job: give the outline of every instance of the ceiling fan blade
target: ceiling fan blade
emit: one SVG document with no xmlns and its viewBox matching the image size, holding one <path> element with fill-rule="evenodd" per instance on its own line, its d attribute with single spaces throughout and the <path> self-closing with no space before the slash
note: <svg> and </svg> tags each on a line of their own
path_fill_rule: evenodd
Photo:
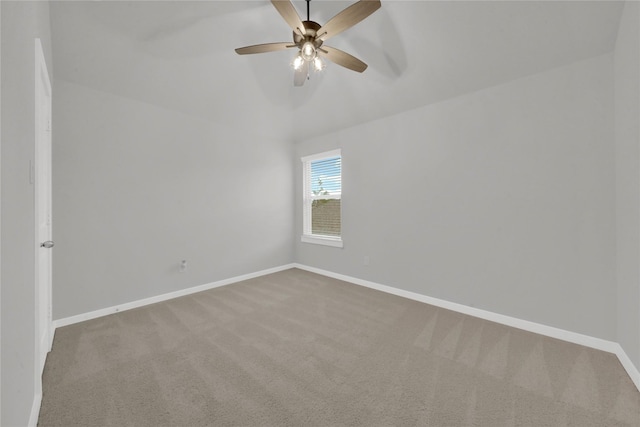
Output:
<svg viewBox="0 0 640 427">
<path fill-rule="evenodd" d="M 298 87 L 303 86 L 304 83 L 308 76 L 309 68 L 309 62 L 305 61 L 303 61 L 303 62 L 299 69 L 295 70 L 294 77 L 294 86 Z"/>
<path fill-rule="evenodd" d="M 317 31 L 317 39 L 324 41 L 359 23 L 382 6 L 380 0 L 361 0 L 356 3 L 348 7 L 329 20 L 328 22 Z"/>
<path fill-rule="evenodd" d="M 339 65 L 357 72 L 361 73 L 367 69 L 368 65 L 360 60 L 349 54 L 336 48 L 330 47 L 324 45 L 317 50 L 319 55 Z"/>
<path fill-rule="evenodd" d="M 293 47 L 296 47 L 296 45 L 289 42 L 280 42 L 276 43 L 270 43 L 248 46 L 235 49 L 236 53 L 241 55 L 248 54 L 253 54 L 270 52 L 282 50 Z"/>
<path fill-rule="evenodd" d="M 304 36 L 306 32 L 305 28 L 295 8 L 290 0 L 271 0 L 271 2 L 276 9 L 284 19 L 294 32 Z"/>
</svg>

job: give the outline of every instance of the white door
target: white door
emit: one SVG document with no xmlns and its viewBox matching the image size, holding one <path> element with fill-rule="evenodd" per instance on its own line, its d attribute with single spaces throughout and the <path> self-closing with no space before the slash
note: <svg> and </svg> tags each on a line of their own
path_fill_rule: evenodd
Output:
<svg viewBox="0 0 640 427">
<path fill-rule="evenodd" d="M 52 341 L 51 329 L 52 259 L 52 177 L 51 98 L 51 87 L 40 40 L 36 39 L 35 123 L 35 168 L 34 173 L 35 183 L 36 235 L 36 324 L 37 335 L 36 340 L 37 368 L 37 379 L 42 373 L 47 354 L 50 350 Z"/>
</svg>

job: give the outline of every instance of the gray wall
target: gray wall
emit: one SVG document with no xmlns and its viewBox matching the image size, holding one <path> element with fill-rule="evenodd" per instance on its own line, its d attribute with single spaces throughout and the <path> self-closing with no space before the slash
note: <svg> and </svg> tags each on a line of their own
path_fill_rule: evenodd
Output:
<svg viewBox="0 0 640 427">
<path fill-rule="evenodd" d="M 300 263 L 447 300 L 606 339 L 615 339 L 615 185 L 613 128 L 613 57 L 608 54 L 328 135 L 297 144 L 297 157 L 340 147 L 343 155 L 343 249 L 301 243 L 301 163 L 296 159 L 296 257 Z M 364 256 L 370 257 L 370 266 L 363 265 Z"/>
<path fill-rule="evenodd" d="M 150 105 L 62 81 L 56 81 L 53 101 L 54 229 L 56 248 L 54 263 L 54 320 L 293 262 L 293 173 L 291 161 L 292 145 L 287 142 L 252 138 L 240 127 L 223 126 Z M 184 259 L 188 262 L 187 272 L 179 273 L 179 262 Z"/>
<path fill-rule="evenodd" d="M 627 2 L 622 15 L 614 56 L 615 86 L 616 195 L 617 241 L 617 278 L 618 282 L 617 295 L 617 340 L 638 369 L 640 369 L 640 278 L 639 274 L 640 246 L 640 126 L 640 24 L 639 20 L 640 8 L 638 2 Z"/>
<path fill-rule="evenodd" d="M 28 423 L 34 397 L 35 308 L 34 277 L 35 249 L 34 188 L 29 179 L 29 164 L 34 161 L 34 124 L 35 38 L 41 38 L 45 51 L 45 57 L 50 75 L 52 70 L 48 4 L 44 2 L 15 2 L 1 1 L 1 28 L 2 35 L 1 120 L 1 189 L 2 199 L 0 219 L 2 232 L 1 249 L 2 257 L 0 266 L 2 287 L 1 304 L 1 366 L 2 426 L 23 426 Z"/>
</svg>

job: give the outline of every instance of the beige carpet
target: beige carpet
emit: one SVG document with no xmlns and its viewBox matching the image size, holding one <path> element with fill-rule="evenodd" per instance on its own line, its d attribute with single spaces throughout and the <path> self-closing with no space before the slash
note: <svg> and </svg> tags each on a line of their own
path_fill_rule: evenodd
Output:
<svg viewBox="0 0 640 427">
<path fill-rule="evenodd" d="M 58 329 L 44 372 L 44 392 L 39 426 L 488 426 L 640 426 L 640 395 L 620 364 L 616 356 L 460 314 L 299 270 L 294 269 Z"/>
</svg>

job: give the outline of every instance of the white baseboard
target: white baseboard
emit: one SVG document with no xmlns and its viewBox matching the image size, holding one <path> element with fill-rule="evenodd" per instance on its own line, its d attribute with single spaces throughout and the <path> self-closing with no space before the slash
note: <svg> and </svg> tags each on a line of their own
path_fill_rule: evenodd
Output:
<svg viewBox="0 0 640 427">
<path fill-rule="evenodd" d="M 35 393 L 34 398 L 28 424 L 29 427 L 36 427 L 38 422 L 39 414 L 42 401 L 42 393 Z"/>
<path fill-rule="evenodd" d="M 634 365 L 623 349 L 618 343 L 573 332 L 554 327 L 512 317 L 436 298 L 349 276 L 301 264 L 295 263 L 293 267 L 380 291 L 454 311 L 464 314 L 502 324 L 542 335 L 612 353 L 616 355 L 640 392 L 640 372 Z"/>
<path fill-rule="evenodd" d="M 640 392 L 640 370 L 633 363 L 624 350 L 621 345 L 616 343 L 617 351 L 614 352 L 617 356 L 620 362 L 627 372 L 631 379 L 634 383 Z"/>
<path fill-rule="evenodd" d="M 262 276 L 293 268 L 295 264 L 284 265 L 213 282 L 172 292 L 131 302 L 121 304 L 77 315 L 59 319 L 53 321 L 53 327 L 52 336 L 57 328 L 108 315 L 164 301 L 199 292 Z"/>
</svg>

